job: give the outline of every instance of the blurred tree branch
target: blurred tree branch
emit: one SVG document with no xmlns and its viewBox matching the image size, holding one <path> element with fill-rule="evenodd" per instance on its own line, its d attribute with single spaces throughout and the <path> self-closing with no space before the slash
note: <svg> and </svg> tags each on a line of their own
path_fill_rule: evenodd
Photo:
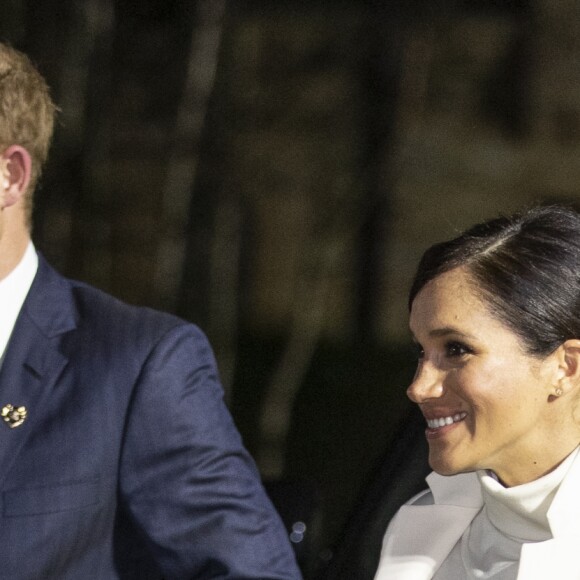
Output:
<svg viewBox="0 0 580 580">
<path fill-rule="evenodd" d="M 159 296 L 160 306 L 174 312 L 177 308 L 178 292 L 185 261 L 186 231 L 190 204 L 195 203 L 194 187 L 199 159 L 199 147 L 206 117 L 208 102 L 213 89 L 222 32 L 222 23 L 226 8 L 226 0 L 200 0 L 196 3 L 195 24 L 191 38 L 184 89 L 179 103 L 172 137 L 165 182 L 161 195 L 163 227 L 158 249 L 154 277 L 154 287 Z"/>
</svg>

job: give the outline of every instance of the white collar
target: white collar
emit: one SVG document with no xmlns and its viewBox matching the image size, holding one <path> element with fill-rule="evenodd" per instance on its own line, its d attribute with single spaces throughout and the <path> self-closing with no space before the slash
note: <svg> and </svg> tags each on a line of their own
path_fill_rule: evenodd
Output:
<svg viewBox="0 0 580 580">
<path fill-rule="evenodd" d="M 502 485 L 493 474 L 486 471 L 477 471 L 482 491 L 487 515 L 494 526 L 506 535 L 526 541 L 543 541 L 552 537 L 548 516 L 548 512 L 560 486 L 578 453 L 577 447 L 557 468 L 540 478 L 525 484 L 507 488 Z"/>
<path fill-rule="evenodd" d="M 6 348 L 24 301 L 32 284 L 38 268 L 38 258 L 33 244 L 30 241 L 21 260 L 18 264 L 5 278 L 0 281 L 0 358 L 3 357 Z"/>
</svg>

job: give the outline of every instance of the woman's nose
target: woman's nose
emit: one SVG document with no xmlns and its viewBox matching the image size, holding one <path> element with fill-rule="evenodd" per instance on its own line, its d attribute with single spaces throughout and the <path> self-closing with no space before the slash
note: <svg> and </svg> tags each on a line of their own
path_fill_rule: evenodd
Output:
<svg viewBox="0 0 580 580">
<path fill-rule="evenodd" d="M 424 402 L 429 399 L 440 398 L 443 394 L 443 378 L 442 373 L 423 361 L 419 366 L 412 382 L 407 389 L 407 395 L 411 401 L 419 404 Z"/>
</svg>

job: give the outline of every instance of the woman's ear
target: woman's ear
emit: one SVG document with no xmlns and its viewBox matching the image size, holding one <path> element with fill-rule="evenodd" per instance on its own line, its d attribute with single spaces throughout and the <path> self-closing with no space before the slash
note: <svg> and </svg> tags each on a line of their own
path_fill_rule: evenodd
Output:
<svg viewBox="0 0 580 580">
<path fill-rule="evenodd" d="M 556 358 L 557 363 L 557 367 L 552 379 L 551 390 L 549 400 L 554 400 L 573 391 L 580 390 L 580 339 L 571 339 L 566 341 L 553 353 Z"/>
<path fill-rule="evenodd" d="M 0 209 L 12 206 L 20 200 L 26 192 L 30 184 L 32 171 L 32 162 L 30 154 L 25 148 L 19 145 L 12 145 L 3 151 L 0 157 Z"/>
</svg>

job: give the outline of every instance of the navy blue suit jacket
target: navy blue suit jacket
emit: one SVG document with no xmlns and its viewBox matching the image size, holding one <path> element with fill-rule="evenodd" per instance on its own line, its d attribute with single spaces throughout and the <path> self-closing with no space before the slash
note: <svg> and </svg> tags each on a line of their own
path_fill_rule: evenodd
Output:
<svg viewBox="0 0 580 580">
<path fill-rule="evenodd" d="M 0 373 L 0 405 L 26 406 L 28 416 L 19 427 L 0 422 L 0 577 L 13 580 L 212 579 L 300 579 L 285 530 L 264 492 L 254 465 L 243 446 L 224 404 L 211 348 L 198 328 L 177 318 L 148 309 L 131 307 L 87 285 L 62 278 L 40 258 L 39 270 L 19 316 Z"/>
</svg>

